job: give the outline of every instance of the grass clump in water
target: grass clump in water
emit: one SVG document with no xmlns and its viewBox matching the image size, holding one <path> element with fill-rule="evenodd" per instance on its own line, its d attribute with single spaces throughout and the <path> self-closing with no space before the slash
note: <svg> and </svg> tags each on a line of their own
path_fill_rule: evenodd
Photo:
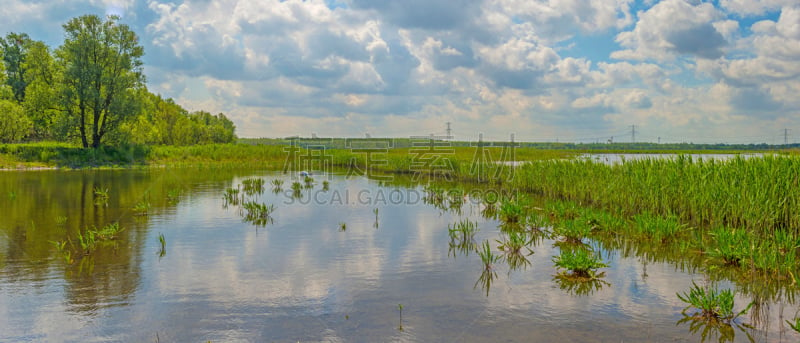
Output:
<svg viewBox="0 0 800 343">
<path fill-rule="evenodd" d="M 557 268 L 564 269 L 559 276 L 575 280 L 589 281 L 603 277 L 606 272 L 597 273 L 597 269 L 610 267 L 609 265 L 603 262 L 598 255 L 586 249 L 579 248 L 569 250 L 565 249 L 561 250 L 560 255 L 553 257 L 553 262 Z"/>
<path fill-rule="evenodd" d="M 716 321 L 725 323 L 729 323 L 739 316 L 747 312 L 753 304 L 752 302 L 743 310 L 737 313 L 734 312 L 734 299 L 735 295 L 733 291 L 729 289 L 720 290 L 715 287 L 702 288 L 694 282 L 688 292 L 680 293 L 676 294 L 679 299 L 689 305 L 681 311 L 685 316 L 688 309 L 693 308 L 696 310 L 690 317 L 712 321 Z"/>
<path fill-rule="evenodd" d="M 271 215 L 274 211 L 275 208 L 273 204 L 268 206 L 263 203 L 258 203 L 254 201 L 245 202 L 242 206 L 243 216 L 245 221 L 250 222 L 256 225 L 263 226 L 273 221 Z"/>
<path fill-rule="evenodd" d="M 475 235 L 479 230 L 477 226 L 477 222 L 473 222 L 465 219 L 455 224 L 451 224 L 448 228 L 448 234 L 450 238 L 449 247 L 449 251 L 455 255 L 455 251 L 459 251 L 466 255 L 468 255 L 470 251 L 475 250 L 477 246 L 474 239 Z"/>
</svg>

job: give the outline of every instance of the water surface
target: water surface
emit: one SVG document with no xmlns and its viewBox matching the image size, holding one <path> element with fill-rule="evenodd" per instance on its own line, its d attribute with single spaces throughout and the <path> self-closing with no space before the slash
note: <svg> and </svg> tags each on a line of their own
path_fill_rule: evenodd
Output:
<svg viewBox="0 0 800 343">
<path fill-rule="evenodd" d="M 301 199 L 291 197 L 292 175 L 261 171 L 155 170 L 4 172 L 0 178 L 0 341 L 69 341 L 186 342 L 274 341 L 278 342 L 341 341 L 370 342 L 393 341 L 444 342 L 527 341 L 555 342 L 624 341 L 697 342 L 702 335 L 690 332 L 690 324 L 678 324 L 684 304 L 674 295 L 707 278 L 700 268 L 625 250 L 606 249 L 607 244 L 593 242 L 609 263 L 603 285 L 587 294 L 578 294 L 552 278 L 556 272 L 551 261 L 559 249 L 546 239 L 534 246 L 528 265 L 512 271 L 504 262 L 496 264 L 497 277 L 488 285 L 479 281 L 484 268 L 477 254 L 450 250 L 447 226 L 465 218 L 479 223 L 478 242 L 489 240 L 494 248 L 501 236 L 498 221 L 481 216 L 482 205 L 466 196 L 464 205 L 456 210 L 425 204 L 423 186 L 393 184 L 343 175 L 318 176 L 312 189 L 303 189 Z M 735 332 L 732 342 L 748 342 L 746 332 L 756 341 L 796 341 L 800 335 L 787 331 L 783 319 L 793 318 L 798 307 L 773 291 L 760 307 L 763 318 L 742 317 L 741 322 L 754 324 L 755 328 Z M 284 180 L 283 190 L 273 194 L 270 185 L 250 198 L 276 207 L 272 222 L 262 227 L 242 220 L 240 206 L 226 204 L 221 195 L 250 177 Z M 72 239 L 85 227 L 100 227 L 115 221 L 125 228 L 120 238 L 82 258 L 65 259 L 50 242 Z M 146 216 L 138 216 L 131 208 L 143 201 L 152 205 Z M 94 189 L 108 189 L 108 203 L 97 203 Z M 166 254 L 160 255 L 159 233 L 166 239 Z M 742 292 L 736 302 L 742 306 L 753 296 Z M 321 181 L 329 180 L 329 188 L 323 192 Z M 721 287 L 738 287 L 723 280 Z"/>
</svg>

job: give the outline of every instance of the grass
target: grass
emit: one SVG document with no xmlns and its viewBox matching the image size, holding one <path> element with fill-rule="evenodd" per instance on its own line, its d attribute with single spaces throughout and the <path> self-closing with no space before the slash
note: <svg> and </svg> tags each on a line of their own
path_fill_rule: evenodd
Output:
<svg viewBox="0 0 800 343">
<path fill-rule="evenodd" d="M 148 215 L 148 213 L 151 207 L 151 205 L 148 201 L 144 200 L 140 200 L 142 201 L 137 202 L 132 209 L 134 213 L 134 215 L 140 216 L 144 216 Z"/>
<path fill-rule="evenodd" d="M 500 260 L 500 256 L 496 255 L 492 252 L 491 247 L 488 241 L 484 241 L 480 247 L 477 252 L 480 257 L 484 267 L 484 270 L 489 271 L 493 271 L 493 267 L 496 262 Z"/>
<path fill-rule="evenodd" d="M 242 181 L 242 189 L 246 194 L 251 195 L 255 194 L 259 194 L 263 193 L 265 181 L 261 178 L 247 178 Z"/>
<path fill-rule="evenodd" d="M 263 203 L 258 203 L 254 201 L 249 201 L 242 204 L 243 217 L 245 221 L 250 222 L 258 226 L 264 226 L 267 224 L 272 222 L 273 220 L 271 216 L 275 209 L 275 205 L 267 205 Z"/>
<path fill-rule="evenodd" d="M 685 314 L 688 309 L 692 308 L 696 311 L 690 316 L 707 320 L 719 321 L 729 323 L 737 317 L 745 313 L 749 310 L 753 303 L 751 303 L 744 309 L 738 313 L 734 312 L 734 292 L 729 289 L 720 290 L 715 287 L 708 287 L 704 288 L 699 286 L 694 281 L 688 292 L 681 293 L 677 293 L 677 297 L 682 301 L 689 305 L 681 312 Z"/>
<path fill-rule="evenodd" d="M 465 219 L 453 224 L 448 225 L 448 234 L 450 238 L 449 247 L 449 253 L 452 253 L 455 258 L 455 252 L 460 252 L 465 255 L 467 255 L 477 247 L 474 237 L 479 230 L 477 226 L 477 222 L 475 222 Z"/>
<path fill-rule="evenodd" d="M 581 280 L 588 281 L 602 277 L 605 273 L 597 273 L 597 269 L 609 267 L 602 261 L 598 255 L 586 249 L 572 249 L 570 250 L 561 250 L 560 255 L 553 257 L 553 261 L 556 267 L 564 270 L 559 275 L 576 280 Z"/>
<path fill-rule="evenodd" d="M 159 233 L 158 238 L 160 244 L 160 248 L 158 254 L 160 258 L 165 256 L 166 254 L 166 240 L 163 234 L 164 233 Z"/>
</svg>

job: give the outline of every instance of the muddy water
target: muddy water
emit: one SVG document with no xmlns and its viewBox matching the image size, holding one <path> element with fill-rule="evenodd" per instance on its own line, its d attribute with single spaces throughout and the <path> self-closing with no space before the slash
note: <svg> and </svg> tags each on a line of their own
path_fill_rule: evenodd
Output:
<svg viewBox="0 0 800 343">
<path fill-rule="evenodd" d="M 292 176 L 272 172 L 196 170 L 165 170 L 4 172 L 0 178 L 0 342 L 16 341 L 230 342 L 234 341 L 275 342 L 319 341 L 518 342 L 701 342 L 703 324 L 681 323 L 684 305 L 675 295 L 706 279 L 700 267 L 623 250 L 603 248 L 614 244 L 592 242 L 610 265 L 602 283 L 583 291 L 557 281 L 552 260 L 559 250 L 546 238 L 535 245 L 527 263 L 513 270 L 502 260 L 495 265 L 496 277 L 488 283 L 481 281 L 483 266 L 477 253 L 449 249 L 448 225 L 465 218 L 479 222 L 476 241 L 490 240 L 494 250 L 501 235 L 498 221 L 481 216 L 482 206 L 467 196 L 462 207 L 437 207 L 425 202 L 422 186 L 392 186 L 366 178 L 341 175 L 318 176 L 314 186 L 296 199 L 289 190 Z M 768 293 L 755 314 L 742 317 L 736 322 L 753 326 L 720 331 L 710 327 L 706 339 L 717 342 L 721 334 L 735 342 L 791 342 L 800 339 L 782 321 L 793 318 L 799 306 L 784 299 L 781 287 Z M 222 194 L 249 176 L 284 180 L 283 190 L 272 193 L 270 184 L 249 199 L 275 205 L 272 221 L 263 227 L 243 220 L 239 206 L 224 202 Z M 66 241 L 77 246 L 76 237 L 88 227 L 102 227 L 116 221 L 125 229 L 115 241 L 103 244 L 84 257 L 76 251 L 68 258 L 50 242 Z M 741 290 L 736 309 L 742 308 L 754 296 Z M 142 202 L 151 204 L 146 215 L 139 215 L 131 209 Z M 98 199 L 94 189 L 108 190 L 108 200 Z M 737 284 L 722 280 L 720 287 L 740 288 Z M 165 237 L 166 249 L 162 255 L 159 234 Z M 322 180 L 329 180 L 329 188 L 323 191 Z"/>
</svg>

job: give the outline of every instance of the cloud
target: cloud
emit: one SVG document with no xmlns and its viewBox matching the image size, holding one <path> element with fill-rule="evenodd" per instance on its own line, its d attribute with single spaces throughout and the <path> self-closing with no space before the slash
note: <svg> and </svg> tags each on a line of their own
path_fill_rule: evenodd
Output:
<svg viewBox="0 0 800 343">
<path fill-rule="evenodd" d="M 33 1 L 9 0 L 0 10 L 0 19 L 10 31 L 23 31 L 56 47 L 64 40 L 60 24 L 79 14 L 118 12 L 139 35 L 146 52 L 144 59 L 150 89 L 175 99 L 191 110 L 205 109 L 230 115 L 242 136 L 285 135 L 313 132 L 341 135 L 407 135 L 442 131 L 442 122 L 451 121 L 461 130 L 505 137 L 513 130 L 529 138 L 576 135 L 599 129 L 604 136 L 631 125 L 686 134 L 717 130 L 742 134 L 774 125 L 800 125 L 800 98 L 800 8 L 791 0 L 722 0 L 714 3 L 691 0 L 644 1 L 640 0 L 455 0 L 368 1 L 278 0 L 132 0 Z M 600 53 L 595 45 L 615 36 L 615 42 Z"/>
<path fill-rule="evenodd" d="M 657 4 L 648 10 L 639 14 L 639 20 L 632 31 L 626 31 L 618 34 L 616 40 L 619 44 L 627 49 L 612 53 L 612 57 L 618 59 L 642 60 L 649 59 L 664 61 L 682 55 L 686 55 L 706 59 L 715 59 L 723 56 L 727 42 L 721 33 L 713 25 L 715 21 L 721 18 L 722 14 L 711 3 L 702 3 L 695 5 L 683 0 L 665 0 Z"/>
</svg>

